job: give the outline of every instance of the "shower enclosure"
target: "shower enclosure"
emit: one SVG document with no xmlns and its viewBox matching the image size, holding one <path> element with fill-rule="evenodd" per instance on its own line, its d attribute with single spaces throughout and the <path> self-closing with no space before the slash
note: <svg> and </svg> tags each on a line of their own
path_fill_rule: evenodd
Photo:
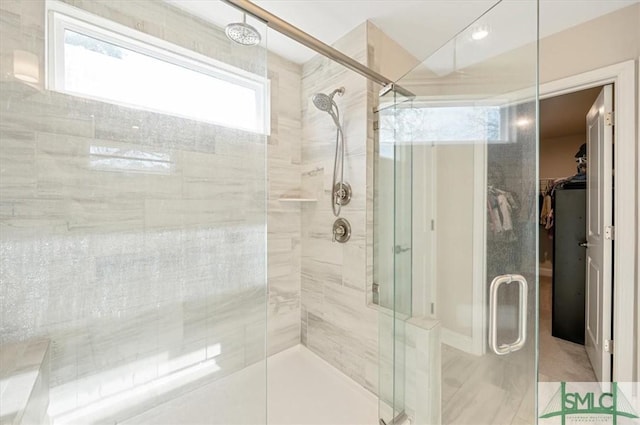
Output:
<svg viewBox="0 0 640 425">
<path fill-rule="evenodd" d="M 50 359 L 50 373 L 42 366 L 38 380 L 50 385 L 49 412 L 53 423 L 118 423 L 207 383 L 217 382 L 234 372 L 243 371 L 243 385 L 223 385 L 207 403 L 218 408 L 210 423 L 265 423 L 266 394 L 266 122 L 265 105 L 268 99 L 266 42 L 248 48 L 228 40 L 223 29 L 161 1 L 33 1 L 1 1 L 0 63 L 1 277 L 0 294 L 3 354 L 44 352 L 40 357 Z M 17 374 L 1 377 L 11 392 Z M 264 24 L 249 18 L 250 23 L 264 34 Z M 229 7 L 236 21 L 242 15 Z M 21 408 L 17 399 L 13 415 Z"/>
<path fill-rule="evenodd" d="M 332 208 L 349 202 L 342 161 L 359 161 L 363 168 L 348 169 L 355 196 L 345 213 L 354 212 L 353 228 L 334 229 L 334 236 L 345 245 L 331 243 L 331 233 L 307 228 L 310 244 L 301 255 L 301 210 L 323 226 L 322 217 L 299 192 L 295 198 L 268 198 L 267 135 L 279 119 L 269 102 L 288 94 L 282 134 L 270 134 L 291 139 L 304 111 L 295 110 L 303 71 L 288 73 L 279 93 L 271 93 L 278 79 L 267 65 L 266 23 L 257 18 L 256 6 L 242 0 L 224 0 L 249 11 L 226 10 L 228 28 L 187 12 L 186 2 L 147 0 L 0 0 L 0 316 L 2 422 L 24 415 L 36 423 L 174 423 L 263 424 L 267 422 L 267 364 L 272 326 L 282 326 L 300 343 L 327 357 L 331 366 L 348 374 L 359 390 L 377 392 L 380 423 L 400 425 L 408 418 L 415 424 L 535 424 L 536 330 L 537 0 L 503 0 L 395 83 L 344 54 L 297 32 L 307 46 L 386 87 L 376 112 L 377 134 L 368 136 L 372 83 L 347 86 L 345 111 L 357 111 L 346 132 L 358 127 L 363 138 L 344 139 L 331 96 L 342 92 L 323 89 L 314 101 L 338 123 L 331 198 Z M 267 208 L 278 217 L 276 232 L 288 233 L 271 245 L 279 256 L 275 272 L 285 288 L 267 287 Z M 275 177 L 301 186 L 301 141 L 296 150 L 278 145 L 276 163 L 292 166 Z M 308 185 L 326 194 L 321 165 L 306 171 Z M 283 321 L 267 324 L 267 315 L 280 307 L 292 309 Z M 300 307 L 302 289 L 312 296 L 313 312 Z M 288 24 L 271 16 L 269 26 L 284 32 Z M 371 162 L 375 171 L 375 188 L 368 187 Z M 280 201 L 308 202 L 305 206 L 281 206 Z M 287 249 L 297 256 L 299 263 L 290 267 Z M 33 407 L 25 409 L 29 394 L 37 394 Z M 314 260 L 302 271 L 302 256 Z M 367 38 L 357 50 L 368 53 Z M 305 74 L 325 79 L 318 70 Z M 289 343 L 280 333 L 272 339 Z"/>
<path fill-rule="evenodd" d="M 537 2 L 503 0 L 395 83 L 413 96 L 391 91 L 380 99 L 376 163 L 374 278 L 380 310 L 380 417 L 385 424 L 402 423 L 407 416 L 419 424 L 536 424 L 537 304 L 536 234 L 537 211 Z"/>
</svg>

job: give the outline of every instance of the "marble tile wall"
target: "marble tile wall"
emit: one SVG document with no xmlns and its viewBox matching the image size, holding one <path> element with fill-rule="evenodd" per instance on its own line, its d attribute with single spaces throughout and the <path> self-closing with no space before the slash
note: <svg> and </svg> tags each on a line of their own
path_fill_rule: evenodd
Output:
<svg viewBox="0 0 640 425">
<path fill-rule="evenodd" d="M 51 414 L 63 415 L 92 406 L 97 401 L 190 369 L 194 364 L 204 367 L 173 391 L 157 391 L 127 411 L 90 413 L 104 419 L 125 417 L 203 382 L 218 378 L 265 358 L 267 313 L 269 317 L 269 353 L 297 344 L 300 333 L 300 206 L 279 204 L 277 197 L 300 187 L 300 67 L 264 51 L 243 49 L 227 40 L 220 29 L 187 15 L 162 2 L 68 0 L 75 6 L 246 70 L 270 77 L 273 99 L 270 137 L 155 113 L 55 93 L 9 80 L 4 72 L 11 69 L 13 49 L 31 50 L 44 63 L 44 1 L 0 1 L 0 66 L 2 70 L 2 102 L 0 106 L 0 317 L 2 342 L 44 337 L 51 339 Z M 138 161 L 121 161 L 126 152 L 145 157 L 142 170 Z M 264 283 L 268 263 L 269 291 Z M 270 249 L 268 259 L 265 244 L 267 237 Z"/>
<path fill-rule="evenodd" d="M 302 342 L 313 351 L 369 390 L 376 392 L 378 384 L 378 326 L 377 311 L 367 306 L 367 278 L 369 269 L 367 235 L 367 204 L 371 193 L 367 186 L 368 94 L 368 84 L 366 79 L 319 55 L 303 65 L 302 80 L 302 189 L 305 194 L 318 199 L 317 203 L 305 206 L 302 211 Z M 332 226 L 334 219 L 330 202 L 335 143 L 335 127 L 331 118 L 313 106 L 311 96 L 316 92 L 328 93 L 341 86 L 345 86 L 345 95 L 335 98 L 340 109 L 345 135 L 345 180 L 352 186 L 353 192 L 350 204 L 343 207 L 341 215 L 350 222 L 352 229 L 351 240 L 345 244 L 332 243 Z M 363 23 L 338 41 L 333 47 L 362 62 L 367 62 L 367 24 Z"/>
<path fill-rule="evenodd" d="M 267 143 L 268 182 L 267 225 L 269 313 L 268 318 L 268 354 L 270 355 L 300 343 L 301 316 L 301 203 L 280 202 L 282 197 L 296 197 L 301 195 L 301 161 L 302 149 L 301 85 L 302 67 L 270 53 L 268 57 L 271 88 L 271 132 Z"/>
<path fill-rule="evenodd" d="M 303 120 L 302 155 L 302 189 L 305 194 L 318 199 L 318 203 L 305 206 L 302 211 L 302 343 L 369 390 L 384 397 L 393 387 L 393 361 L 388 353 L 393 352 L 394 337 L 388 322 L 380 316 L 372 304 L 374 219 L 373 215 L 375 138 L 374 123 L 378 118 L 374 111 L 379 102 L 378 97 L 380 86 L 327 59 L 318 56 L 304 64 L 302 79 L 302 116 Z M 352 224 L 352 238 L 347 244 L 332 243 L 331 225 L 335 219 L 332 213 L 330 199 L 335 138 L 335 128 L 330 117 L 313 106 L 311 96 L 318 92 L 328 93 L 341 86 L 346 87 L 345 95 L 335 98 L 340 110 L 345 132 L 346 155 L 345 166 L 345 180 L 352 185 L 353 193 L 351 203 L 343 208 L 341 215 Z M 399 78 L 419 62 L 370 22 L 365 22 L 340 39 L 334 46 L 351 57 L 392 78 Z"/>
</svg>

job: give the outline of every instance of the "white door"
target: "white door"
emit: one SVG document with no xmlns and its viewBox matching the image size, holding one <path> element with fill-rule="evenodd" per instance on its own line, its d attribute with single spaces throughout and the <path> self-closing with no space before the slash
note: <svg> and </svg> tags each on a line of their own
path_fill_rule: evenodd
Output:
<svg viewBox="0 0 640 425">
<path fill-rule="evenodd" d="M 612 111 L 613 107 L 612 86 L 607 84 L 602 90 L 587 116 L 587 224 L 586 279 L 585 342 L 586 350 L 598 380 L 602 382 L 611 382 L 611 366 L 612 360 L 609 348 L 611 338 L 612 316 L 612 238 L 613 196 L 612 183 L 613 167 L 612 158 L 613 140 Z"/>
</svg>

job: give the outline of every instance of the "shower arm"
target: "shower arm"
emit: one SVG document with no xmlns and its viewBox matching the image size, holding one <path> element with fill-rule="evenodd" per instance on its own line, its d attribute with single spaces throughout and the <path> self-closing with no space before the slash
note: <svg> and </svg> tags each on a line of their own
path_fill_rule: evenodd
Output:
<svg viewBox="0 0 640 425">
<path fill-rule="evenodd" d="M 369 68 L 336 49 L 328 45 L 255 4 L 249 0 L 221 0 L 224 2 L 265 22 L 267 26 L 292 39 L 322 55 L 383 86 L 380 92 L 380 97 L 392 90 L 408 98 L 414 98 L 415 96 L 412 92 L 394 83 L 394 81 Z"/>
</svg>

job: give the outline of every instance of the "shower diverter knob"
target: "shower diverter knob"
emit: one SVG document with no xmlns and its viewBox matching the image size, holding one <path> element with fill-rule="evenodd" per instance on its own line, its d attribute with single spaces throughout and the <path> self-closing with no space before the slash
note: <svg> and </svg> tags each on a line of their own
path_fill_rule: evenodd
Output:
<svg viewBox="0 0 640 425">
<path fill-rule="evenodd" d="M 335 184 L 333 189 L 334 199 L 335 204 L 338 205 L 344 206 L 349 204 L 352 195 L 352 191 L 351 187 L 349 183 L 343 182 L 341 183 L 339 182 Z"/>
<path fill-rule="evenodd" d="M 342 218 L 339 218 L 334 222 L 333 227 L 333 242 L 346 243 L 350 239 L 351 233 L 351 227 L 348 221 Z"/>
</svg>

